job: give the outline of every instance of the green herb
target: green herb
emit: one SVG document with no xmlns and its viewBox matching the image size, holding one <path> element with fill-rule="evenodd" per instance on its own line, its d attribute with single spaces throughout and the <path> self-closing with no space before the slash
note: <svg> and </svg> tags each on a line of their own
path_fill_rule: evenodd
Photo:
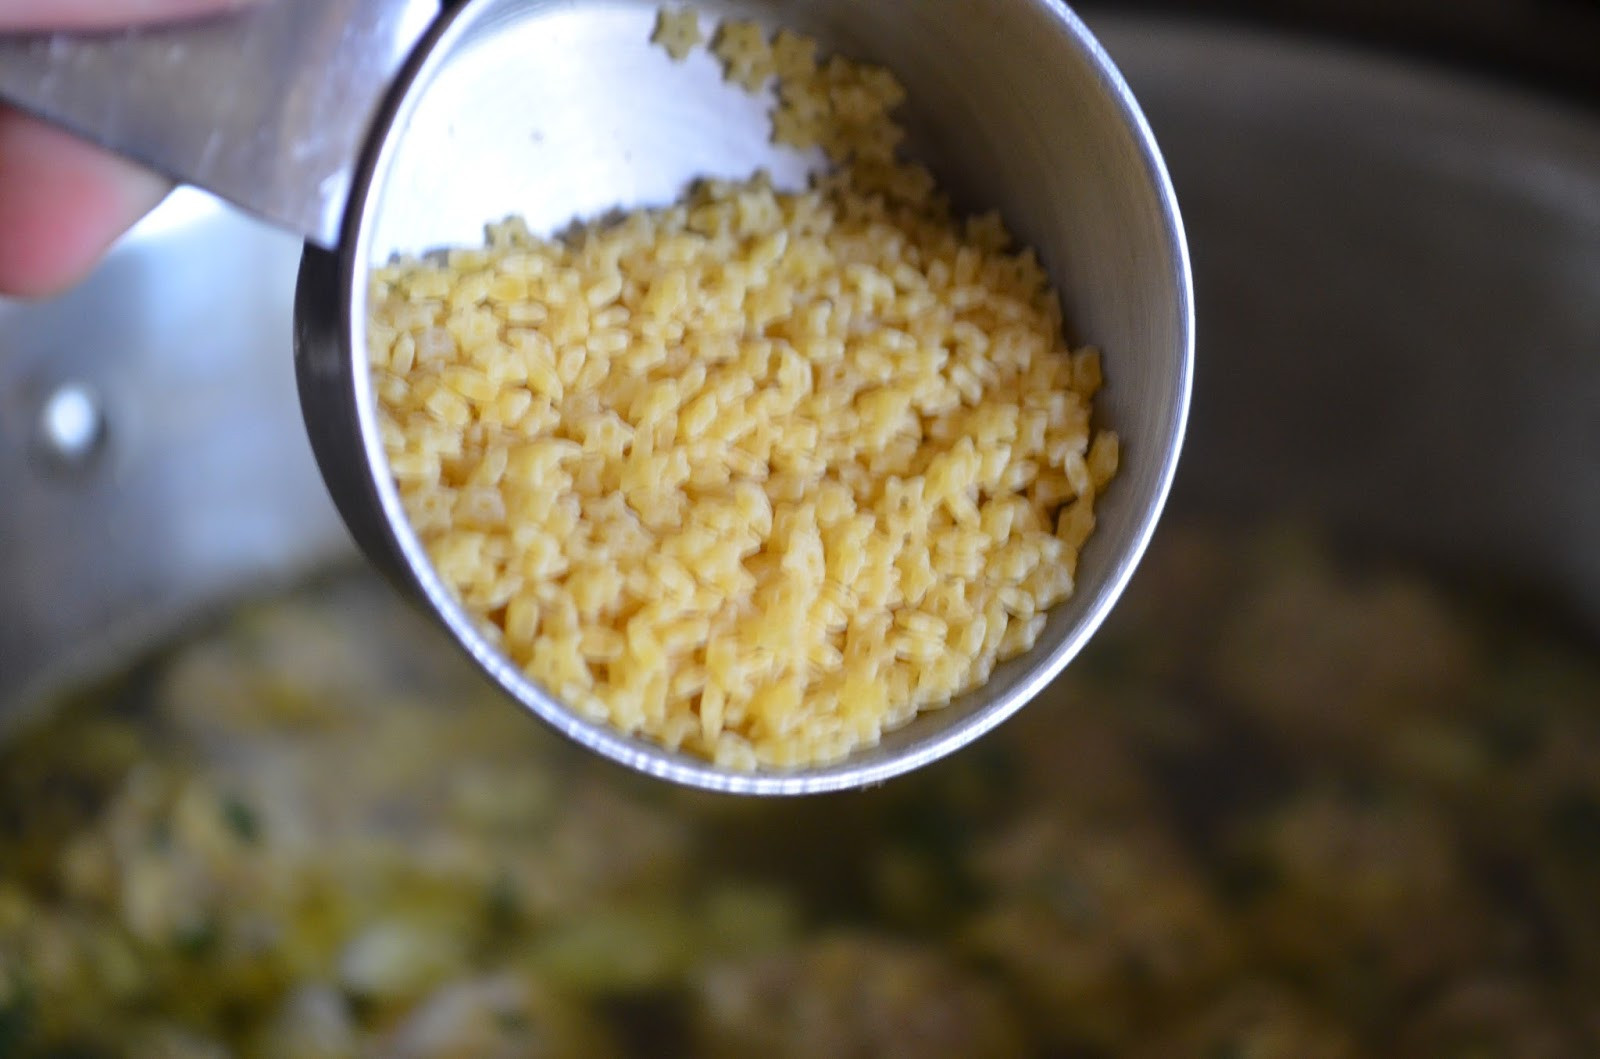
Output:
<svg viewBox="0 0 1600 1059">
<path fill-rule="evenodd" d="M 214 950 L 219 939 L 219 932 L 216 923 L 209 917 L 180 927 L 174 932 L 173 945 L 181 955 L 187 958 L 196 959 L 204 957 Z"/>
<path fill-rule="evenodd" d="M 1600 801 L 1588 792 L 1572 791 L 1562 796 L 1551 808 L 1548 819 L 1553 836 L 1562 850 L 1572 861 L 1586 865 L 1600 863 Z"/>
<path fill-rule="evenodd" d="M 10 990 L 9 995 L 0 997 L 0 1059 L 9 1059 L 22 1054 L 22 1049 L 32 1035 L 35 1012 L 35 1002 L 31 990 L 24 985 L 16 985 Z"/>
<path fill-rule="evenodd" d="M 221 805 L 223 820 L 233 834 L 243 843 L 254 844 L 259 840 L 261 832 L 259 816 L 251 806 L 239 798 L 231 795 L 224 798 Z"/>
<path fill-rule="evenodd" d="M 499 875 L 490 885 L 485 896 L 485 916 L 492 929 L 499 930 L 510 930 L 518 926 L 522 918 L 521 902 L 511 879 L 504 875 Z"/>
</svg>

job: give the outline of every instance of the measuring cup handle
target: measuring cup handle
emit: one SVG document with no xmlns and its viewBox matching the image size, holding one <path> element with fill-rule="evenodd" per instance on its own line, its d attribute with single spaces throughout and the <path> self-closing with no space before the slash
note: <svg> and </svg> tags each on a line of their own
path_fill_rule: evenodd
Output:
<svg viewBox="0 0 1600 1059">
<path fill-rule="evenodd" d="M 329 249 L 337 243 L 353 169 L 376 110 L 399 69 L 439 11 L 438 0 L 265 0 L 234 14 L 182 23 L 97 34 L 0 35 L 0 99 L 178 180 L 201 187 Z"/>
</svg>

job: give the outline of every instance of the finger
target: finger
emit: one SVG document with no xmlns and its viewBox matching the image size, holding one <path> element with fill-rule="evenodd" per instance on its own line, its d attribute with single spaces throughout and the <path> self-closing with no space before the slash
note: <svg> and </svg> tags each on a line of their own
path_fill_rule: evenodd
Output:
<svg viewBox="0 0 1600 1059">
<path fill-rule="evenodd" d="M 137 23 L 187 18 L 241 7 L 252 0 L 0 0 L 0 31 L 110 28 Z"/>
<path fill-rule="evenodd" d="M 0 107 L 0 227 L 0 293 L 34 298 L 59 292 L 83 277 L 115 239 L 160 201 L 170 187 L 162 178 L 61 131 Z"/>
</svg>

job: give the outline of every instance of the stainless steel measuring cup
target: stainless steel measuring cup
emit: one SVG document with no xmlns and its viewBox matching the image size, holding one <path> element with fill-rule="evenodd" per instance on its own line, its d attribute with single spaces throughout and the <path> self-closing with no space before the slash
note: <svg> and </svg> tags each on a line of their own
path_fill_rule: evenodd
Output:
<svg viewBox="0 0 1600 1059">
<path fill-rule="evenodd" d="M 472 0 L 444 9 L 421 0 L 268 0 L 257 8 L 211 21 L 96 36 L 0 38 L 0 97 L 183 181 L 199 185 L 306 237 L 296 305 L 296 367 L 307 428 L 329 489 L 360 546 L 393 581 L 435 615 L 482 668 L 516 700 L 583 746 L 630 767 L 678 783 L 745 794 L 795 794 L 869 785 L 940 758 L 997 725 L 1051 680 L 1093 634 L 1128 581 L 1154 529 L 1175 469 L 1188 409 L 1193 349 L 1188 256 L 1174 196 L 1156 145 L 1127 87 L 1082 22 L 1056 0 L 716 0 L 696 5 L 707 19 L 737 16 L 814 35 L 826 49 L 891 67 L 906 86 L 909 150 L 931 165 L 959 204 L 998 208 L 1022 240 L 1036 248 L 1062 295 L 1072 339 L 1104 348 L 1107 380 L 1097 412 L 1123 438 L 1123 469 L 1098 506 L 1099 526 L 1081 557 L 1075 595 L 1053 611 L 1034 650 L 996 669 L 989 682 L 838 764 L 790 772 L 736 773 L 583 719 L 532 682 L 485 641 L 439 579 L 405 516 L 380 443 L 366 357 L 367 274 L 394 254 L 481 242 L 484 223 L 518 212 L 537 232 L 616 207 L 668 202 L 695 176 L 744 177 L 765 166 L 781 185 L 803 183 L 811 161 L 770 145 L 764 103 L 728 86 L 703 51 L 679 66 L 648 42 L 657 5 L 651 0 Z"/>
</svg>

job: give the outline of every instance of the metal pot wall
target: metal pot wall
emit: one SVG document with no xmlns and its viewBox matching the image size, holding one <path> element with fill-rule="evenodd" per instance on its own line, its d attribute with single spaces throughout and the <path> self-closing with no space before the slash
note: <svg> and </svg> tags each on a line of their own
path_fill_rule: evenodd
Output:
<svg viewBox="0 0 1600 1059">
<path fill-rule="evenodd" d="M 1201 355 L 1190 444 L 1177 490 L 1177 509 L 1257 516 L 1284 511 L 1315 518 L 1337 533 L 1456 566 L 1490 571 L 1560 599 L 1600 629 L 1600 414 L 1600 117 L 1539 99 L 1341 50 L 1217 30 L 1106 23 L 1105 40 L 1134 85 L 1169 158 L 1194 250 Z"/>
</svg>

